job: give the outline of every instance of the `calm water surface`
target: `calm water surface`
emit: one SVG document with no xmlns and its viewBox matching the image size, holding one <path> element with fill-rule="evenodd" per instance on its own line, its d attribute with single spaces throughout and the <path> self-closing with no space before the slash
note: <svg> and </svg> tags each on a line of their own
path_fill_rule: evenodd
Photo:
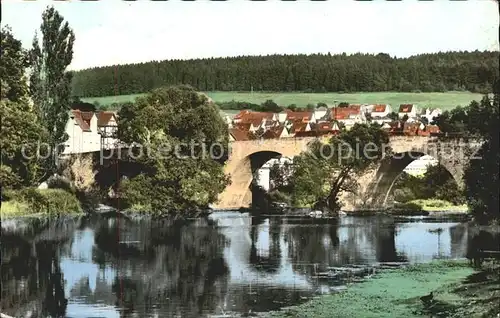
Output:
<svg viewBox="0 0 500 318">
<path fill-rule="evenodd" d="M 390 219 L 345 217 L 336 225 L 293 224 L 285 219 L 251 217 L 247 214 L 221 212 L 213 214 L 208 220 L 196 220 L 193 224 L 172 226 L 160 221 L 128 221 L 124 219 L 86 219 L 55 221 L 3 222 L 2 227 L 2 312 L 19 317 L 155 317 L 197 317 L 209 315 L 243 314 L 267 311 L 302 302 L 318 294 L 334 292 L 335 286 L 345 283 L 339 279 L 320 279 L 317 274 L 328 271 L 329 267 L 399 261 L 424 262 L 439 258 L 460 258 L 466 256 L 468 233 L 466 225 L 455 223 L 393 223 Z"/>
</svg>

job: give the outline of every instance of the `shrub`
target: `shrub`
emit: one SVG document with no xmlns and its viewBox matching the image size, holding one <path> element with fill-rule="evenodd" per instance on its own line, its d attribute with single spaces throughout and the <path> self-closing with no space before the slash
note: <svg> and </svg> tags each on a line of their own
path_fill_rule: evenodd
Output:
<svg viewBox="0 0 500 318">
<path fill-rule="evenodd" d="M 41 190 L 34 188 L 25 188 L 18 191 L 10 191 L 6 193 L 6 199 L 9 207 L 18 206 L 23 206 L 23 213 L 41 213 L 45 212 L 50 213 L 78 213 L 82 212 L 80 204 L 75 195 L 64 190 L 60 189 L 49 189 Z"/>
<path fill-rule="evenodd" d="M 24 188 L 14 193 L 14 200 L 26 203 L 29 207 L 31 213 L 38 213 L 47 211 L 48 204 L 48 200 L 42 193 L 42 191 L 47 191 L 49 190 L 39 190 L 35 188 Z"/>
<path fill-rule="evenodd" d="M 47 203 L 48 209 L 50 213 L 81 213 L 82 209 L 78 200 L 76 196 L 64 190 L 58 189 L 48 189 L 44 190 L 39 190 L 39 192 Z"/>
<path fill-rule="evenodd" d="M 422 206 L 414 202 L 409 202 L 405 203 L 396 203 L 392 211 L 394 213 L 408 215 L 419 215 L 426 214 L 426 213 L 422 208 Z"/>
<path fill-rule="evenodd" d="M 405 187 L 403 188 L 394 190 L 394 200 L 400 202 L 407 202 L 415 199 L 415 195 L 412 190 L 407 187 Z"/>
<path fill-rule="evenodd" d="M 291 203 L 291 197 L 285 193 L 282 192 L 278 190 L 274 190 L 269 193 L 269 197 L 272 202 L 281 202 L 289 204 Z"/>
<path fill-rule="evenodd" d="M 59 189 L 64 190 L 70 193 L 74 193 L 71 183 L 69 180 L 61 176 L 57 175 L 50 177 L 47 181 L 47 185 L 49 189 Z"/>
<path fill-rule="evenodd" d="M 11 188 L 19 186 L 21 184 L 21 180 L 17 174 L 13 172 L 11 168 L 5 165 L 1 165 L 0 168 L 0 183 L 3 187 L 7 187 Z"/>
<path fill-rule="evenodd" d="M 91 188 L 90 190 L 84 191 L 77 190 L 75 193 L 76 197 L 79 201 L 83 210 L 86 211 L 93 211 L 98 207 L 99 203 L 103 200 L 105 196 L 104 195 L 99 189 L 95 188 Z"/>
<path fill-rule="evenodd" d="M 1 203 L 1 212 L 2 216 L 6 216 L 24 214 L 29 213 L 30 210 L 28 204 L 14 200 L 10 200 L 12 201 L 5 201 Z"/>
</svg>

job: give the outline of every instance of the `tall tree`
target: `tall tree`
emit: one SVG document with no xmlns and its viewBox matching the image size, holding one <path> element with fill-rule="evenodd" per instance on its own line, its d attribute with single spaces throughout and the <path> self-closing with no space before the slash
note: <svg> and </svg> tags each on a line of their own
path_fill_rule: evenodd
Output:
<svg viewBox="0 0 500 318">
<path fill-rule="evenodd" d="M 47 7 L 42 16 L 41 32 L 42 36 L 42 45 L 40 46 L 38 35 L 35 35 L 31 52 L 32 72 L 30 78 L 30 88 L 34 103 L 43 124 L 49 133 L 49 140 L 55 159 L 60 150 L 58 146 L 67 140 L 67 135 L 65 132 L 65 127 L 69 118 L 71 87 L 71 81 L 72 75 L 66 69 L 72 61 L 73 53 L 73 45 L 75 38 L 73 31 L 69 26 L 68 22 L 64 22 L 64 18 L 52 7 Z M 50 169 L 55 168 L 55 160 L 50 160 L 49 165 Z"/>
<path fill-rule="evenodd" d="M 2 187 L 15 187 L 23 185 L 31 185 L 35 183 L 43 172 L 39 161 L 34 154 L 38 141 L 43 140 L 44 132 L 30 103 L 25 72 L 28 65 L 28 55 L 22 48 L 20 41 L 13 37 L 10 27 L 4 27 L 1 31 L 1 63 L 0 67 L 1 89 L 0 109 L 1 127 L 0 142 L 2 146 L 1 153 L 0 182 Z"/>
</svg>

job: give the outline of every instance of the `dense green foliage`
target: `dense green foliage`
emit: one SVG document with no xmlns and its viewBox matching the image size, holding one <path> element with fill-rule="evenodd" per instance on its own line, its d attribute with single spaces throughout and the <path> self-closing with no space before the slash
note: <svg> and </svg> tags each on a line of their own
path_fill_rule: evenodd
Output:
<svg viewBox="0 0 500 318">
<path fill-rule="evenodd" d="M 64 18 L 52 7 L 47 7 L 42 16 L 41 32 L 42 36 L 42 44 L 40 48 L 38 36 L 36 34 L 33 40 L 33 47 L 30 53 L 31 63 L 30 88 L 33 100 L 38 112 L 39 117 L 49 134 L 49 141 L 55 157 L 60 149 L 55 147 L 66 141 L 67 137 L 65 130 L 69 117 L 69 110 L 71 91 L 71 79 L 72 73 L 65 71 L 72 60 L 73 52 L 73 45 L 75 37 L 67 22 L 64 22 Z M 49 162 L 51 168 L 55 169 L 55 162 Z"/>
<path fill-rule="evenodd" d="M 444 133 L 464 133 L 469 136 L 482 139 L 484 143 L 469 164 L 465 172 L 464 179 L 466 187 L 466 195 L 468 206 L 479 222 L 486 222 L 492 219 L 500 219 L 499 202 L 499 167 L 500 163 L 499 140 L 500 105 L 499 89 L 499 82 L 497 81 L 494 87 L 494 97 L 492 102 L 488 96 L 484 96 L 480 102 L 472 101 L 469 106 L 448 111 L 437 117 L 434 121 Z M 442 187 L 448 191 L 447 187 Z"/>
<path fill-rule="evenodd" d="M 221 110 L 250 110 L 260 112 L 273 112 L 277 113 L 282 111 L 286 109 L 293 111 L 300 111 L 311 110 L 320 107 L 328 107 L 325 103 L 320 102 L 315 105 L 313 104 L 309 104 L 304 107 L 299 107 L 295 104 L 291 104 L 285 107 L 279 105 L 274 101 L 269 99 L 259 105 L 254 103 L 240 101 L 218 102 L 217 104 Z M 348 105 L 348 103 L 342 103 Z M 339 107 L 345 107 L 344 105 Z"/>
<path fill-rule="evenodd" d="M 1 127 L 0 142 L 2 146 L 1 153 L 0 182 L 2 187 L 13 188 L 34 185 L 44 174 L 41 161 L 34 156 L 38 142 L 44 140 L 46 134 L 35 113 L 29 99 L 27 82 L 24 75 L 28 62 L 27 53 L 22 49 L 21 42 L 13 37 L 12 32 L 7 26 L 1 29 L 1 58 L 2 62 L 0 67 L 1 75 L 1 90 L 0 109 Z"/>
<path fill-rule="evenodd" d="M 500 221 L 499 190 L 499 174 L 500 160 L 499 141 L 500 131 L 499 127 L 500 117 L 500 82 L 496 82 L 495 93 L 492 104 L 486 96 L 480 103 L 476 103 L 468 110 L 468 115 L 471 119 L 469 129 L 478 133 L 484 141 L 484 143 L 470 163 L 465 172 L 464 178 L 466 186 L 466 192 L 467 202 L 476 219 L 480 222 L 487 222 L 495 219 Z"/>
<path fill-rule="evenodd" d="M 154 90 L 146 96 L 137 100 L 136 103 L 125 105 L 119 113 L 119 139 L 129 144 L 138 143 L 144 150 L 148 149 L 148 155 L 136 156 L 135 162 L 143 166 L 143 173 L 122 183 L 120 192 L 127 206 L 137 205 L 149 208 L 150 212 L 165 213 L 182 211 L 188 213 L 206 207 L 217 199 L 218 194 L 222 192 L 228 183 L 228 179 L 223 172 L 223 156 L 227 154 L 228 133 L 226 125 L 220 116 L 219 111 L 213 103 L 209 103 L 207 97 L 186 86 L 178 86 Z M 209 150 L 212 145 L 217 145 L 211 154 Z"/>
<path fill-rule="evenodd" d="M 383 53 L 376 55 L 369 54 L 339 55 L 322 54 L 306 55 L 285 55 L 255 56 L 185 60 L 152 61 L 145 63 L 100 67 L 75 72 L 72 89 L 74 95 L 82 97 L 93 97 L 141 93 L 166 85 L 188 84 L 201 91 L 271 91 L 336 92 L 400 91 L 404 92 L 421 91 L 427 92 L 468 90 L 475 92 L 489 91 L 491 85 L 498 77 L 498 52 L 479 52 L 453 52 L 418 55 L 407 58 L 393 58 Z M 114 92 L 117 85 L 119 92 Z"/>
<path fill-rule="evenodd" d="M 310 144 L 309 150 L 294 158 L 293 174 L 288 181 L 294 186 L 292 190 L 294 206 L 306 206 L 314 203 L 314 208 L 323 210 L 336 211 L 340 210 L 339 194 L 344 191 L 353 193 L 357 188 L 358 184 L 356 179 L 357 175 L 381 159 L 390 152 L 389 148 L 382 146 L 388 144 L 389 140 L 388 134 L 377 125 L 355 124 L 351 130 L 342 130 L 340 134 L 333 137 L 325 144 L 318 140 Z"/>
<path fill-rule="evenodd" d="M 51 214 L 70 213 L 81 213 L 82 209 L 76 196 L 70 192 L 60 189 L 47 189 L 41 190 L 34 188 L 28 187 L 20 190 L 12 191 L 10 190 L 3 194 L 2 201 L 6 201 L 6 203 L 10 203 L 14 206 L 21 207 L 23 210 L 15 211 L 8 211 L 12 214 L 24 214 L 47 213 Z"/>
<path fill-rule="evenodd" d="M 403 203 L 418 199 L 437 199 L 451 202 L 456 205 L 465 204 L 465 199 L 464 194 L 450 173 L 442 165 L 437 165 L 433 166 L 429 166 L 423 177 L 413 176 L 404 172 L 401 174 L 395 182 L 393 188 L 393 196 L 395 201 Z"/>
<path fill-rule="evenodd" d="M 222 102 L 218 103 L 219 108 L 223 110 L 249 110 L 261 112 L 280 112 L 284 109 L 281 107 L 272 100 L 267 100 L 261 104 L 256 104 L 247 102 L 233 101 L 227 102 Z"/>
</svg>

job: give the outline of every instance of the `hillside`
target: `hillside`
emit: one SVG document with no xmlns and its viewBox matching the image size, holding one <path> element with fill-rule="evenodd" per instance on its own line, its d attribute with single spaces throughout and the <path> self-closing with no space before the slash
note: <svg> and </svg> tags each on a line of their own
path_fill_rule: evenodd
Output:
<svg viewBox="0 0 500 318">
<path fill-rule="evenodd" d="M 152 61 L 145 63 L 94 68 L 74 72 L 72 85 L 73 95 L 81 97 L 97 97 L 119 95 L 139 94 L 161 86 L 177 84 L 188 84 L 201 91 L 249 91 L 322 93 L 329 92 L 383 92 L 387 91 L 404 92 L 434 92 L 457 91 L 483 92 L 491 90 L 491 85 L 499 76 L 499 52 L 477 52 L 451 52 L 419 55 L 406 58 L 394 58 L 382 53 L 377 55 L 368 54 L 340 55 L 321 54 L 309 55 L 281 55 L 181 60 Z"/>
<path fill-rule="evenodd" d="M 341 94 L 335 93 L 297 93 L 293 92 L 289 93 L 229 92 L 207 92 L 207 95 L 220 105 L 225 102 L 237 101 L 260 104 L 270 99 L 282 106 L 288 106 L 293 103 L 299 107 L 305 107 L 309 104 L 325 103 L 332 106 L 335 101 L 342 102 L 347 102 L 353 104 L 362 104 L 385 103 L 395 106 L 405 103 L 415 103 L 421 107 L 438 108 L 445 110 L 453 108 L 457 106 L 467 106 L 473 100 L 479 100 L 483 97 L 480 93 L 460 92 L 432 93 L 412 93 L 390 92 L 352 93 Z M 137 94 L 133 95 L 126 95 L 84 98 L 83 100 L 90 103 L 97 103 L 97 105 L 105 105 L 111 108 L 116 108 L 111 104 L 119 104 L 133 101 L 142 94 Z M 234 114 L 238 110 L 232 111 L 224 109 L 225 113 Z"/>
</svg>

